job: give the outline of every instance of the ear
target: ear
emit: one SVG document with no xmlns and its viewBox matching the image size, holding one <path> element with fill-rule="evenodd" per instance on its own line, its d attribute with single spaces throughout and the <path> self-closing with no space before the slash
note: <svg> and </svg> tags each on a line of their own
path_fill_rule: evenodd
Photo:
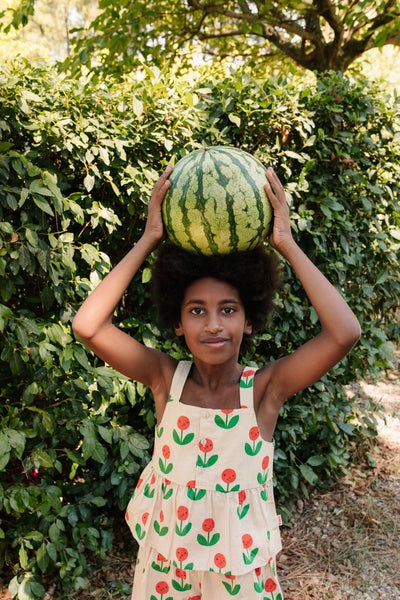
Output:
<svg viewBox="0 0 400 600">
<path fill-rule="evenodd" d="M 253 326 L 252 327 L 252 323 L 248 320 L 246 320 L 244 328 L 244 334 L 251 335 Z"/>
<path fill-rule="evenodd" d="M 178 337 L 184 335 L 183 329 L 181 324 L 180 322 L 174 326 L 174 329 L 175 333 Z"/>
</svg>

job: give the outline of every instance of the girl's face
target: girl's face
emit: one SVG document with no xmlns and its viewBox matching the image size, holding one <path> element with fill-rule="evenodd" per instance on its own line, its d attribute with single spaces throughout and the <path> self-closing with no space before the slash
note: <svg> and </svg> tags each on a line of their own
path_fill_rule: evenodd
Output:
<svg viewBox="0 0 400 600">
<path fill-rule="evenodd" d="M 228 283 L 210 277 L 197 280 L 187 288 L 181 307 L 181 321 L 175 329 L 177 336 L 184 335 L 186 343 L 193 356 L 213 364 L 224 362 L 235 355 L 237 361 L 243 334 L 251 334 L 252 328 L 251 324 L 246 317 L 244 308 L 237 289 Z"/>
</svg>

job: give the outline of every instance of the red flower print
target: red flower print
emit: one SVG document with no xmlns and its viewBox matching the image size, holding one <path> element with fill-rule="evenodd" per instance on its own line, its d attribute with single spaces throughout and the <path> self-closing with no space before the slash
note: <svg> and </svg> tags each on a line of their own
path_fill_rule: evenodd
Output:
<svg viewBox="0 0 400 600">
<path fill-rule="evenodd" d="M 128 522 L 129 520 L 129 515 L 127 510 L 126 510 L 125 514 L 125 518 Z"/>
<path fill-rule="evenodd" d="M 167 479 L 165 479 L 165 483 L 166 485 L 170 485 L 171 483 L 171 481 Z"/>
<path fill-rule="evenodd" d="M 188 600 L 201 600 L 201 596 L 197 595 L 195 596 L 191 596 L 193 597 L 188 598 Z"/>
<path fill-rule="evenodd" d="M 169 592 L 169 587 L 168 583 L 164 581 L 161 581 L 156 584 L 156 590 L 159 594 L 163 595 Z"/>
<path fill-rule="evenodd" d="M 188 551 L 186 548 L 180 547 L 178 549 L 177 547 L 176 553 L 177 559 L 181 562 L 187 559 L 188 555 Z"/>
<path fill-rule="evenodd" d="M 168 559 L 164 557 L 160 552 L 157 557 L 157 561 L 162 562 L 168 562 Z"/>
<path fill-rule="evenodd" d="M 247 378 L 248 377 L 252 376 L 255 372 L 256 371 L 250 369 L 248 370 L 243 371 L 242 376 L 243 377 Z"/>
<path fill-rule="evenodd" d="M 233 411 L 233 409 L 221 409 L 221 413 L 222 412 L 225 414 L 231 414 Z"/>
<path fill-rule="evenodd" d="M 262 469 L 264 470 L 268 468 L 269 462 L 269 456 L 265 456 L 263 459 L 262 464 Z"/>
<path fill-rule="evenodd" d="M 143 480 L 144 479 L 140 478 L 137 483 L 137 486 L 135 487 L 139 488 L 143 481 Z"/>
<path fill-rule="evenodd" d="M 230 580 L 235 580 L 236 576 L 235 575 L 227 574 L 226 573 L 225 577 Z"/>
<path fill-rule="evenodd" d="M 190 425 L 190 421 L 188 417 L 184 416 L 180 416 L 177 422 L 178 428 L 182 431 L 187 429 Z"/>
<path fill-rule="evenodd" d="M 203 521 L 202 527 L 203 531 L 207 532 L 211 532 L 214 528 L 215 527 L 215 523 L 213 519 L 212 518 L 208 518 Z"/>
<path fill-rule="evenodd" d="M 149 513 L 147 512 L 145 513 L 143 513 L 142 518 L 142 523 L 145 525 L 148 519 L 149 515 Z"/>
<path fill-rule="evenodd" d="M 243 504 L 246 499 L 246 492 L 243 490 L 241 490 L 238 495 L 239 499 L 239 505 L 243 505 Z"/>
<path fill-rule="evenodd" d="M 265 588 L 264 588 L 266 592 L 272 592 L 276 590 L 277 586 L 277 585 L 273 579 L 270 578 L 266 580 L 265 584 Z"/>
<path fill-rule="evenodd" d="M 195 480 L 190 480 L 192 481 L 188 481 L 186 485 L 186 487 L 190 488 L 194 488 L 195 486 Z"/>
<path fill-rule="evenodd" d="M 248 549 L 253 543 L 253 539 L 251 535 L 249 534 L 244 534 L 242 537 L 242 541 L 244 549 Z"/>
<path fill-rule="evenodd" d="M 259 436 L 259 428 L 256 426 L 255 426 L 251 428 L 249 432 L 249 438 L 253 441 L 255 441 Z"/>
<path fill-rule="evenodd" d="M 154 484 L 155 482 L 155 476 L 153 473 L 150 484 Z"/>
<path fill-rule="evenodd" d="M 205 440 L 201 440 L 199 443 L 199 447 L 202 452 L 206 453 L 210 452 L 213 448 L 213 441 L 207 438 Z"/>
<path fill-rule="evenodd" d="M 164 520 L 164 514 L 162 510 L 160 512 L 160 522 L 162 523 Z"/>
<path fill-rule="evenodd" d="M 184 506 L 179 506 L 177 512 L 178 519 L 182 521 L 187 519 L 189 514 L 188 508 Z"/>
<path fill-rule="evenodd" d="M 220 569 L 225 567 L 226 565 L 226 559 L 224 555 L 220 553 L 217 553 L 214 558 L 214 562 L 216 566 Z"/>
<path fill-rule="evenodd" d="M 259 567 L 255 569 L 255 573 L 258 578 L 261 574 L 261 568 Z"/>
<path fill-rule="evenodd" d="M 169 459 L 170 457 L 170 447 L 168 445 L 164 445 L 162 449 L 162 453 L 165 459 Z"/>
<path fill-rule="evenodd" d="M 185 571 L 181 569 L 177 568 L 176 571 L 176 577 L 182 579 L 186 579 L 186 571 Z"/>
<path fill-rule="evenodd" d="M 236 472 L 232 469 L 225 469 L 222 473 L 221 477 L 224 482 L 227 483 L 231 483 L 235 481 L 236 477 Z"/>
</svg>

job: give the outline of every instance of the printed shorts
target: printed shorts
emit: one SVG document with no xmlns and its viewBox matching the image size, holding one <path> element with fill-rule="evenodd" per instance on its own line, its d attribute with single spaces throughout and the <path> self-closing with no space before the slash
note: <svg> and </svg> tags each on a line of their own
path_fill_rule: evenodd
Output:
<svg viewBox="0 0 400 600">
<path fill-rule="evenodd" d="M 240 576 L 226 575 L 210 571 L 183 570 L 175 567 L 154 549 L 144 549 L 140 547 L 136 565 L 132 596 L 132 600 L 227 600 L 233 598 L 237 600 L 283 600 L 281 589 L 276 574 L 276 567 L 274 561 Z"/>
</svg>

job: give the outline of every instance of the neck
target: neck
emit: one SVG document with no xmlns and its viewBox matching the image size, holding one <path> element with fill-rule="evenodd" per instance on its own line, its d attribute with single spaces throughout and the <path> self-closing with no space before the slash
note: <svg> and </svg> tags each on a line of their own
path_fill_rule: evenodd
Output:
<svg viewBox="0 0 400 600">
<path fill-rule="evenodd" d="M 213 365 L 203 363 L 199 361 L 195 360 L 192 374 L 192 378 L 195 383 L 203 388 L 212 391 L 216 391 L 221 388 L 226 388 L 235 385 L 239 382 L 243 369 L 243 368 L 236 360 L 221 364 Z"/>
</svg>

